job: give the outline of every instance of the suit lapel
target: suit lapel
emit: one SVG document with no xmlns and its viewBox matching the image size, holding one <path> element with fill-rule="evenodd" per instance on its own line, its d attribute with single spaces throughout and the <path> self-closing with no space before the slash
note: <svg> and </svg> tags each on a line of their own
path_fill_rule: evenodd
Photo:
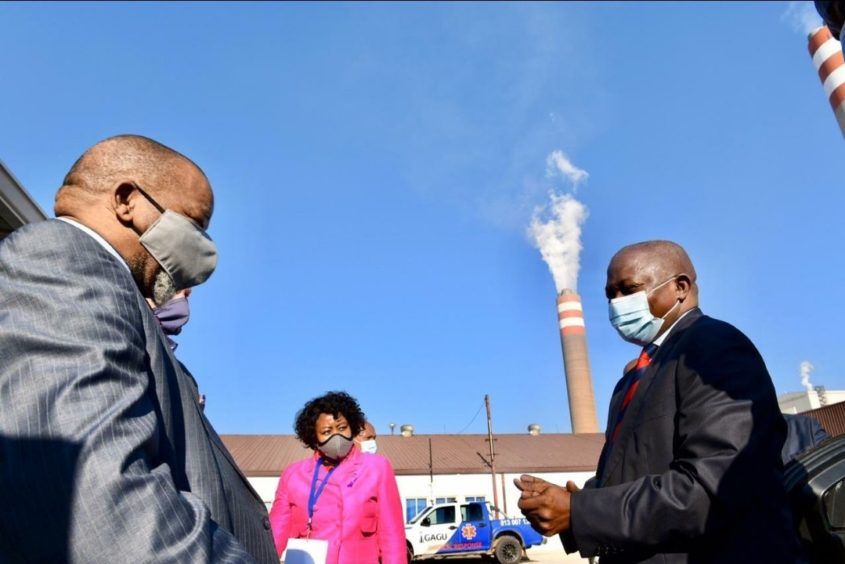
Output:
<svg viewBox="0 0 845 564">
<path fill-rule="evenodd" d="M 599 483 L 603 483 L 603 477 L 607 474 L 606 470 L 610 453 L 610 440 L 617 416 L 620 407 L 627 378 L 624 375 L 617 383 L 613 391 L 608 412 L 608 419 L 605 432 L 605 443 L 601 452 L 597 472 L 597 476 Z"/>
<path fill-rule="evenodd" d="M 625 445 L 632 434 L 639 419 L 639 414 L 647 403 L 649 390 L 662 365 L 663 360 L 669 356 L 671 350 L 677 342 L 684 330 L 702 316 L 700 308 L 694 308 L 675 326 L 660 347 L 640 380 L 638 389 L 628 406 L 620 427 L 619 433 L 608 454 L 608 459 L 600 477 L 600 483 L 605 483 L 605 477 L 611 476 L 621 460 Z M 620 407 L 625 386 L 619 386 L 619 390 L 615 392 L 611 403 L 612 407 L 612 415 L 609 424 L 609 430 Z M 623 378 L 623 382 L 627 380 Z"/>
<path fill-rule="evenodd" d="M 246 487 L 257 500 L 263 502 L 260 496 L 254 489 L 235 461 L 206 417 L 202 408 L 199 404 L 199 393 L 195 383 L 195 379 L 189 375 L 187 369 L 176 359 L 166 341 L 162 340 L 168 355 L 174 364 L 174 368 L 182 385 L 186 385 L 192 392 L 189 402 L 194 413 L 201 423 L 206 437 L 214 449 L 225 459 L 240 478 Z"/>
<path fill-rule="evenodd" d="M 263 504 L 263 500 L 254 489 L 204 415 L 198 401 L 198 391 L 193 380 L 175 357 L 149 307 L 143 297 L 138 292 L 138 305 L 142 309 L 150 359 L 160 356 L 160 360 L 164 365 L 170 364 L 175 377 L 180 396 L 190 395 L 187 399 L 188 408 L 194 412 L 193 416 L 199 419 L 202 425 L 204 434 L 212 447 L 227 461 L 253 496 Z M 175 438 L 172 434 L 175 428 L 170 423 L 170 413 L 172 406 L 168 409 L 162 409 L 162 414 L 166 421 L 165 432 L 173 445 Z M 170 398 L 171 402 L 180 402 L 180 407 L 185 405 L 186 397 Z M 168 368 L 164 366 L 165 373 Z M 190 452 L 185 454 L 190 457 Z"/>
<path fill-rule="evenodd" d="M 235 461 L 215 430 L 211 426 L 204 414 L 200 411 L 199 415 L 203 424 L 206 434 L 213 446 L 228 462 L 241 479 L 245 486 L 251 493 L 255 499 L 263 503 L 262 498 L 254 489 L 249 481 Z M 197 410 L 200 410 L 198 403 Z"/>
</svg>

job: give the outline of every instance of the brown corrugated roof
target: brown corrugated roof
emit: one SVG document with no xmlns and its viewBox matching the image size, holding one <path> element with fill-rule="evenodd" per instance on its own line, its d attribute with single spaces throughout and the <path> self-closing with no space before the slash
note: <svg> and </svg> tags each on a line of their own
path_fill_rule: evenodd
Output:
<svg viewBox="0 0 845 564">
<path fill-rule="evenodd" d="M 841 402 L 804 412 L 805 415 L 809 415 L 817 419 L 828 433 L 832 436 L 836 436 L 845 434 L 845 402 Z"/>
<path fill-rule="evenodd" d="M 490 457 L 487 435 L 465 435 L 452 435 L 378 436 L 379 452 L 390 460 L 397 475 L 438 474 L 465 474 L 490 472 L 485 460 Z M 595 471 L 605 435 L 597 434 L 546 434 L 535 436 L 524 434 L 503 434 L 494 436 L 496 471 L 510 473 L 529 472 Z M 248 476 L 278 476 L 287 465 L 311 454 L 293 435 L 222 435 L 223 440 L 243 472 Z M 430 458 L 434 468 L 428 467 Z"/>
</svg>

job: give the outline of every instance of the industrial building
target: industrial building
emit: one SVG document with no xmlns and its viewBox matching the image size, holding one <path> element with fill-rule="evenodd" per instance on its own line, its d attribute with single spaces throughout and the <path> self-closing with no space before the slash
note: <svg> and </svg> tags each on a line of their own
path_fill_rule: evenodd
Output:
<svg viewBox="0 0 845 564">
<path fill-rule="evenodd" d="M 484 434 L 444 435 L 378 435 L 379 452 L 390 460 L 394 468 L 406 519 L 410 519 L 429 503 L 454 500 L 461 502 L 483 500 L 493 502 L 507 515 L 520 515 L 516 505 L 519 494 L 512 479 L 526 472 L 559 484 L 572 480 L 580 484 L 593 475 L 605 436 L 598 433 L 570 434 L 538 434 L 534 431 L 526 434 L 497 434 L 494 438 L 494 457 L 495 477 L 491 470 L 488 436 Z M 286 466 L 295 461 L 310 456 L 311 452 L 293 435 L 223 435 L 222 439 L 237 463 L 269 508 L 273 500 L 279 476 Z"/>
<path fill-rule="evenodd" d="M 841 390 L 826 390 L 820 386 L 813 389 L 800 392 L 794 392 L 783 394 L 778 397 L 778 401 L 781 412 L 787 414 L 794 414 L 801 413 L 827 406 L 831 406 L 845 401 L 845 391 Z"/>
</svg>

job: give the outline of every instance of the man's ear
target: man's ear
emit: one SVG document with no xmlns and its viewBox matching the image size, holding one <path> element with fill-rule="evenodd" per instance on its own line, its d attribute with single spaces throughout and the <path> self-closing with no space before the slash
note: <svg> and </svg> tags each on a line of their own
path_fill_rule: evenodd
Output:
<svg viewBox="0 0 845 564">
<path fill-rule="evenodd" d="M 115 186 L 112 193 L 112 207 L 118 220 L 125 225 L 131 225 L 133 222 L 137 192 L 133 183 L 124 181 Z"/>
<path fill-rule="evenodd" d="M 678 275 L 675 281 L 676 291 L 679 299 L 682 303 L 689 294 L 691 289 L 692 283 L 688 275 L 683 273 Z"/>
</svg>

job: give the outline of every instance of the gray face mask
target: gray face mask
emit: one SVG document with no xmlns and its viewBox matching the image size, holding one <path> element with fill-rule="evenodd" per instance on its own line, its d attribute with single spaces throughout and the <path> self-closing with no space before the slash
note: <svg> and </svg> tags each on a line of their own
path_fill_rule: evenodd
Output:
<svg viewBox="0 0 845 564">
<path fill-rule="evenodd" d="M 141 188 L 136 186 L 141 194 L 146 198 L 161 212 L 161 216 L 141 235 L 140 242 L 154 258 L 172 280 L 176 289 L 194 287 L 206 281 L 214 271 L 217 261 L 217 248 L 206 232 L 187 217 L 171 210 L 166 210 Z"/>
<path fill-rule="evenodd" d="M 318 444 L 318 450 L 327 458 L 331 460 L 336 461 L 343 459 L 349 452 L 353 445 L 353 440 L 343 435 L 335 433 L 324 442 Z"/>
</svg>

